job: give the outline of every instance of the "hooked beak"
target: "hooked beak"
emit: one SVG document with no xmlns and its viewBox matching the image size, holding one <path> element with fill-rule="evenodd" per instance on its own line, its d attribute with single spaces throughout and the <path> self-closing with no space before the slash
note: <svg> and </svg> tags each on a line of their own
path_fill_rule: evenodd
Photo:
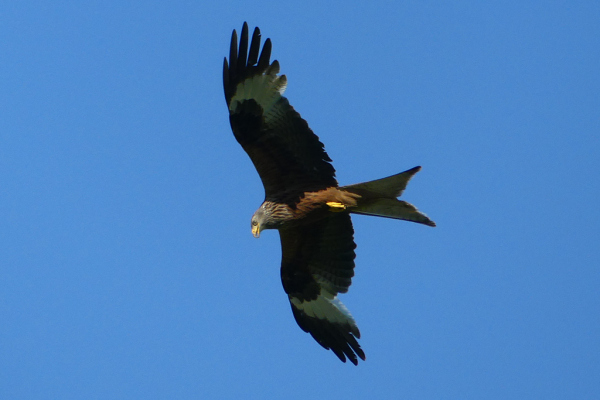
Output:
<svg viewBox="0 0 600 400">
<path fill-rule="evenodd" d="M 261 229 L 260 230 L 260 225 L 254 225 L 256 226 L 252 226 L 252 233 L 255 238 L 259 238 Z"/>
</svg>

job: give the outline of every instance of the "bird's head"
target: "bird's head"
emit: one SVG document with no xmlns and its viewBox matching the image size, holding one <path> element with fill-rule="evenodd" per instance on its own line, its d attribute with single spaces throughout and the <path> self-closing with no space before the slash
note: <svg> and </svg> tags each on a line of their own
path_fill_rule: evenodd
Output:
<svg viewBox="0 0 600 400">
<path fill-rule="evenodd" d="M 281 227 L 287 215 L 286 208 L 268 201 L 265 201 L 253 215 L 251 221 L 252 234 L 257 238 L 259 237 L 261 232 L 266 229 L 277 229 Z"/>
<path fill-rule="evenodd" d="M 261 232 L 266 226 L 266 213 L 264 205 L 260 205 L 262 206 L 256 211 L 252 217 L 251 221 L 251 225 L 252 233 L 255 238 L 259 238 Z"/>
</svg>

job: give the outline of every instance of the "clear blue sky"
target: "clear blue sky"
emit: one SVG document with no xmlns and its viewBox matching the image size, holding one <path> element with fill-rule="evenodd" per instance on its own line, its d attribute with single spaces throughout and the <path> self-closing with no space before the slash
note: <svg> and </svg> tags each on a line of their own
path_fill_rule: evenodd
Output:
<svg viewBox="0 0 600 400">
<path fill-rule="evenodd" d="M 279 1 L 201 2 L 34 2 L 0 4 L 0 399 L 310 399 L 435 399 L 600 398 L 600 34 L 600 5 L 597 1 L 453 2 L 283 2 Z M 357 367 L 341 363 L 296 326 L 279 279 L 280 248 L 277 232 L 264 232 L 259 241 L 251 236 L 249 219 L 262 200 L 264 192 L 256 171 L 230 131 L 220 76 L 232 29 L 240 29 L 244 20 L 273 40 L 273 53 L 290 81 L 286 95 L 324 143 L 343 185 L 383 177 L 419 165 L 423 166 L 403 195 L 438 223 L 437 228 L 373 217 L 354 216 L 357 247 L 356 275 L 349 293 L 341 297 L 358 322 L 367 359 Z"/>
</svg>

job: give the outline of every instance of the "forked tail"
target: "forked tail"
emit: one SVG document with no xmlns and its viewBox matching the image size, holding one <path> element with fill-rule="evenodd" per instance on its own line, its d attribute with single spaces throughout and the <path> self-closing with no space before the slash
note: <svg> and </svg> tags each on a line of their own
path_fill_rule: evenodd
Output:
<svg viewBox="0 0 600 400">
<path fill-rule="evenodd" d="M 409 181 L 422 167 L 418 166 L 401 173 L 377 180 L 345 186 L 339 188 L 339 189 L 360 195 L 357 206 L 350 209 L 350 213 L 363 214 L 405 220 L 424 224 L 430 226 L 436 226 L 436 224 L 424 214 L 420 212 L 412 204 L 397 199 L 405 189 Z"/>
</svg>

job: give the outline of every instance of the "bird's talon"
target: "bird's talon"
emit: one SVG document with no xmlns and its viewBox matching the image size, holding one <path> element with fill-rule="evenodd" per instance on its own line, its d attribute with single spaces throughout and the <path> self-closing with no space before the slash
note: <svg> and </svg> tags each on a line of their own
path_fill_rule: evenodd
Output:
<svg viewBox="0 0 600 400">
<path fill-rule="evenodd" d="M 347 206 L 341 203 L 337 202 L 329 202 L 325 203 L 330 207 L 331 211 L 336 212 L 340 212 L 346 209 L 347 207 Z"/>
</svg>

